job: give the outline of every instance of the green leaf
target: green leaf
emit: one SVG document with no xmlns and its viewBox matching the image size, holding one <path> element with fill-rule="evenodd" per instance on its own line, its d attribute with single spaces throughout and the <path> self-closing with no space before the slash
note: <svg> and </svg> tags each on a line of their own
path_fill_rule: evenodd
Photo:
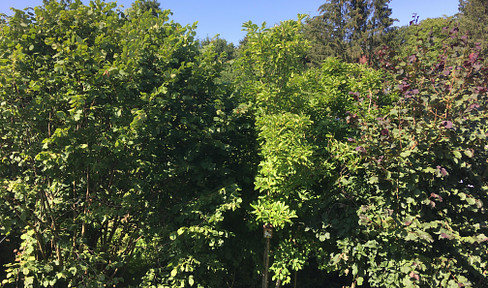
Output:
<svg viewBox="0 0 488 288">
<path fill-rule="evenodd" d="M 458 193 L 458 195 L 462 201 L 466 200 L 466 194 L 462 192 L 460 193 Z"/>
<path fill-rule="evenodd" d="M 368 183 L 371 184 L 375 184 L 379 182 L 379 178 L 377 176 L 373 176 L 369 178 Z"/>
<path fill-rule="evenodd" d="M 30 271 L 28 268 L 24 268 L 23 267 L 22 272 L 25 276 L 29 275 Z"/>
<path fill-rule="evenodd" d="M 462 158 L 462 154 L 459 152 L 461 151 L 455 150 L 452 152 L 454 156 L 456 159 L 460 159 Z"/>
<path fill-rule="evenodd" d="M 357 281 L 357 285 L 360 286 L 364 285 L 363 284 L 364 278 L 362 277 L 358 277 L 356 281 Z"/>
<path fill-rule="evenodd" d="M 467 196 L 466 201 L 469 205 L 475 205 L 476 203 L 476 199 L 472 197 L 468 197 Z"/>
</svg>

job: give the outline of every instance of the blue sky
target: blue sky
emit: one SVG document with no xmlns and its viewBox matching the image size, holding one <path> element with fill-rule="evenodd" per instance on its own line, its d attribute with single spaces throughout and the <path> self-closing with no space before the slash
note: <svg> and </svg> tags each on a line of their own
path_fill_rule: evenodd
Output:
<svg viewBox="0 0 488 288">
<path fill-rule="evenodd" d="M 245 1 L 225 0 L 158 0 L 162 8 L 172 10 L 173 14 L 172 19 L 184 25 L 198 21 L 197 36 L 201 38 L 210 37 L 220 33 L 220 37 L 236 44 L 246 35 L 241 31 L 243 23 L 249 21 L 260 24 L 265 20 L 269 26 L 288 19 L 296 19 L 298 13 L 314 16 L 318 14 L 317 9 L 326 0 L 249 0 Z M 407 25 L 411 18 L 413 13 L 417 13 L 421 20 L 426 18 L 441 17 L 445 15 L 450 16 L 457 13 L 459 0 L 392 0 L 390 6 L 393 12 L 392 17 L 398 19 L 397 26 Z M 11 14 L 9 7 L 20 9 L 41 5 L 43 0 L 0 0 L 0 13 Z M 118 4 L 126 8 L 130 7 L 133 0 L 117 0 Z M 89 0 L 83 0 L 87 4 Z"/>
</svg>

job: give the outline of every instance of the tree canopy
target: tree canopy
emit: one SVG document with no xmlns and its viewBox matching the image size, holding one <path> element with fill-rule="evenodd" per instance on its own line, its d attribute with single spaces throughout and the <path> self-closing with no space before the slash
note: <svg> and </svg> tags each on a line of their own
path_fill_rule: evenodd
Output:
<svg viewBox="0 0 488 288">
<path fill-rule="evenodd" d="M 392 29 L 388 1 L 328 1 L 320 7 L 323 15 L 310 20 L 304 14 L 271 27 L 248 22 L 243 25 L 248 34 L 238 48 L 220 38 L 197 40 L 194 25 L 183 26 L 169 19 L 171 12 L 161 10 L 157 1 L 137 1 L 123 12 L 114 3 L 48 0 L 32 10 L 17 10 L 0 25 L 0 279 L 2 287 L 267 287 L 265 273 L 268 269 L 275 287 L 480 287 L 488 286 L 488 234 L 486 206 L 488 185 L 488 69 L 483 58 L 484 48 L 463 32 L 472 2 L 463 2 L 463 14 L 455 18 L 428 19 L 408 27 Z"/>
<path fill-rule="evenodd" d="M 488 54 L 488 40 L 486 36 L 488 32 L 487 28 L 488 22 L 488 4 L 486 1 L 478 0 L 459 0 L 459 10 L 461 14 L 460 21 L 460 25 L 463 32 L 469 34 L 469 38 L 472 45 L 480 45 L 482 50 L 482 54 L 486 57 Z"/>
<path fill-rule="evenodd" d="M 374 51 L 384 43 L 385 37 L 393 23 L 394 19 L 390 18 L 391 14 L 391 10 L 388 6 L 390 0 L 362 0 L 358 1 L 330 0 L 319 7 L 320 15 L 309 20 L 308 24 L 305 28 L 307 38 L 311 40 L 313 45 L 309 56 L 311 61 L 319 63 L 328 57 L 337 57 L 349 62 L 371 61 Z"/>
</svg>

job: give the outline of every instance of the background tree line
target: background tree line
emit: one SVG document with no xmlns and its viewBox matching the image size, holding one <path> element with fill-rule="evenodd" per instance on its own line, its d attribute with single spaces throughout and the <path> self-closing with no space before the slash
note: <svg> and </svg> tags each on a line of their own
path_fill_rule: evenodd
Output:
<svg viewBox="0 0 488 288">
<path fill-rule="evenodd" d="M 394 27 L 387 1 L 328 1 L 319 7 L 320 16 L 286 21 L 272 28 L 250 22 L 243 24 L 248 33 L 238 47 L 220 38 L 197 40 L 193 25 L 184 27 L 168 19 L 171 12 L 161 10 L 157 1 L 137 1 L 126 12 L 116 8 L 116 3 L 45 0 L 42 6 L 16 13 L 0 24 L 0 280 L 3 287 L 260 287 L 263 270 L 263 225 L 272 226 L 270 273 L 274 287 L 482 287 L 488 285 L 488 229 L 486 219 L 488 163 L 486 35 L 483 31 L 487 13 L 485 1 L 460 1 L 460 13 L 449 18 L 428 19 L 405 27 Z"/>
<path fill-rule="evenodd" d="M 485 28 L 487 23 L 487 6 L 486 1 L 459 1 L 459 13 L 449 18 L 426 19 L 418 24 L 418 15 L 414 15 L 410 26 L 397 27 L 393 26 L 395 19 L 391 18 L 391 9 L 388 5 L 390 0 L 364 0 L 358 1 L 330 0 L 319 7 L 320 15 L 308 20 L 304 30 L 306 37 L 312 44 L 308 57 L 312 63 L 321 63 L 326 57 L 337 57 L 348 62 L 361 62 L 372 64 L 375 52 L 383 45 L 394 47 L 398 50 L 413 49 L 416 45 L 416 40 L 414 36 L 419 30 L 425 40 L 428 33 L 433 32 L 432 38 L 439 42 L 442 38 L 439 29 L 448 26 L 447 22 L 455 20 L 456 24 L 460 30 L 461 34 L 468 34 L 471 47 L 480 42 L 483 55 L 486 55 L 487 34 Z M 422 11 L 417 11 L 421 17 Z"/>
</svg>

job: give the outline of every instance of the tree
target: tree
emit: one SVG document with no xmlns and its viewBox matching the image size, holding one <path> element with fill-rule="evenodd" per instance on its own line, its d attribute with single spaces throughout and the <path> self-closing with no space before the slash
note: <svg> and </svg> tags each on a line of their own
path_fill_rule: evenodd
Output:
<svg viewBox="0 0 488 288">
<path fill-rule="evenodd" d="M 149 11 L 153 14 L 153 16 L 157 17 L 159 16 L 159 12 L 161 12 L 160 3 L 156 0 L 141 0 L 133 3 L 132 8 L 135 9 L 140 9 L 142 12 Z"/>
<path fill-rule="evenodd" d="M 452 29 L 457 29 L 457 23 L 453 17 L 449 17 L 447 18 L 428 18 L 423 20 L 419 23 L 412 25 L 400 27 L 395 32 L 394 38 L 389 43 L 391 48 L 403 59 L 409 56 L 421 52 L 418 50 L 426 49 L 433 62 L 441 54 L 446 46 L 447 42 L 453 42 L 447 36 Z"/>
<path fill-rule="evenodd" d="M 328 260 L 328 255 L 338 249 L 325 241 L 331 237 L 337 242 L 345 232 L 354 230 L 353 211 L 336 214 L 337 209 L 349 203 L 347 196 L 337 192 L 337 180 L 342 167 L 339 160 L 352 159 L 357 152 L 346 152 L 348 144 L 342 142 L 349 132 L 346 123 L 347 113 L 354 111 L 355 95 L 351 91 L 363 95 L 369 95 L 380 90 L 385 77 L 380 73 L 361 65 L 342 63 L 338 60 L 330 58 L 319 67 L 307 70 L 303 58 L 307 51 L 307 42 L 299 32 L 303 25 L 300 21 L 286 21 L 270 29 L 250 23 L 244 25 L 248 29 L 247 42 L 237 63 L 241 73 L 237 82 L 240 93 L 250 102 L 255 119 L 258 138 L 260 158 L 255 179 L 255 187 L 259 193 L 251 204 L 252 214 L 256 217 L 250 222 L 258 229 L 265 225 L 274 227 L 271 269 L 277 287 L 291 282 L 302 283 L 307 281 L 297 275 L 318 258 L 324 257 L 324 262 L 320 262 L 320 268 L 329 272 L 334 271 Z M 333 227 L 327 233 L 321 229 L 331 226 L 323 217 L 334 210 Z M 388 102 L 383 95 L 373 99 L 384 105 Z M 364 107 L 376 108 L 367 101 L 362 101 Z M 320 285 L 321 278 L 310 281 Z M 310 268 L 316 274 L 320 273 L 314 268 Z M 335 277 L 327 274 L 325 279 Z"/>
<path fill-rule="evenodd" d="M 308 19 L 307 24 L 304 28 L 306 36 L 313 44 L 309 55 L 310 61 L 319 63 L 329 56 L 338 57 L 345 60 L 347 57 L 346 51 L 347 51 L 345 40 L 346 35 L 345 26 L 347 19 L 347 9 L 346 2 L 342 0 L 338 0 L 325 3 L 318 8 L 321 15 Z"/>
<path fill-rule="evenodd" d="M 344 246 L 343 252 L 350 251 L 346 260 L 360 271 L 368 271 L 369 285 L 376 287 L 479 287 L 487 285 L 486 256 L 487 227 L 481 224 L 486 215 L 484 204 L 487 200 L 486 187 L 487 180 L 485 156 L 487 152 L 486 147 L 485 123 L 487 119 L 487 69 L 482 64 L 478 48 L 472 50 L 454 26 L 445 37 L 443 49 L 437 57 L 431 57 L 430 49 L 437 49 L 436 43 L 421 43 L 415 53 L 397 61 L 388 57 L 381 63 L 395 75 L 400 98 L 393 108 L 382 116 L 366 120 L 361 115 L 354 124 L 361 131 L 355 140 L 364 158 L 363 167 L 355 174 L 351 191 L 364 190 L 360 193 L 367 197 L 357 210 L 361 233 L 355 242 Z M 360 259 L 364 266 L 358 267 L 352 263 Z"/>
<path fill-rule="evenodd" d="M 226 88 L 215 83 L 222 67 L 211 48 L 203 52 L 194 38 L 194 26 L 184 27 L 168 20 L 169 11 L 141 9 L 138 2 L 124 14 L 115 5 L 96 0 L 87 6 L 78 1 L 65 2 L 49 1 L 29 13 L 19 10 L 1 26 L 0 43 L 0 140 L 0 234 L 6 236 L 15 248 L 15 255 L 8 257 L 1 284 L 28 287 L 92 287 L 134 285 L 177 285 L 197 283 L 221 288 L 230 277 L 234 263 L 228 256 L 234 227 L 224 222 L 228 213 L 241 207 L 240 191 L 249 176 L 239 163 L 245 163 L 249 149 L 240 150 L 248 144 L 245 113 L 234 113 Z"/>
<path fill-rule="evenodd" d="M 270 28 L 245 22 L 248 33 L 235 59 L 224 62 L 226 42 L 204 43 L 195 40 L 194 25 L 184 27 L 168 19 L 171 12 L 141 8 L 139 1 L 124 13 L 113 3 L 47 0 L 33 12 L 19 11 L 0 25 L 0 225 L 1 285 L 28 287 L 137 287 L 256 287 L 263 269 L 263 225 L 274 228 L 270 270 L 276 287 L 291 284 L 306 287 L 331 285 L 329 280 L 341 276 L 342 287 L 487 287 L 487 256 L 488 146 L 487 142 L 488 102 L 488 68 L 483 65 L 479 46 L 471 47 L 455 26 L 438 31 L 443 21 L 432 19 L 432 31 L 413 27 L 404 30 L 422 41 L 401 43 L 407 48 L 398 56 L 384 47 L 378 51 L 378 69 L 330 57 L 310 68 L 304 60 L 310 47 L 304 31 L 303 15 Z M 359 41 L 376 22 L 358 17 L 369 7 L 362 2 L 343 1 L 336 14 L 350 9 L 345 20 L 333 19 L 345 29 L 336 31 L 348 57 L 369 47 Z M 349 21 L 349 14 L 359 18 Z"/>
<path fill-rule="evenodd" d="M 488 32 L 487 28 L 488 24 L 488 2 L 481 0 L 459 0 L 459 6 L 460 16 L 459 18 L 461 31 L 468 34 L 470 42 L 473 47 L 477 42 L 481 47 L 482 55 L 484 56 L 488 55 L 488 37 L 487 39 Z"/>
<path fill-rule="evenodd" d="M 367 41 L 368 35 L 367 31 L 369 27 L 368 28 L 368 23 L 371 12 L 371 8 L 369 1 L 365 0 L 353 0 L 348 3 L 349 16 L 345 26 L 347 32 L 346 35 L 346 39 L 349 43 L 349 53 L 350 61 L 353 61 L 362 57 L 362 56 L 367 54 Z"/>
<path fill-rule="evenodd" d="M 344 275 L 349 286 L 397 287 L 479 287 L 487 285 L 486 247 L 488 230 L 484 222 L 486 218 L 487 184 L 486 106 L 488 69 L 482 65 L 479 50 L 470 50 L 455 27 L 446 31 L 444 38 L 423 42 L 407 56 L 390 58 L 384 49 L 380 51 L 382 70 L 374 70 L 363 65 L 344 63 L 335 59 L 328 59 L 318 68 L 305 70 L 298 59 L 305 52 L 299 43 L 305 42 L 295 33 L 287 33 L 301 28 L 299 23 L 291 22 L 284 25 L 259 31 L 257 26 L 251 26 L 245 56 L 239 64 L 244 65 L 242 90 L 253 103 L 261 158 L 255 182 L 259 195 L 251 205 L 257 226 L 272 224 L 275 228 L 272 244 L 272 278 L 278 287 L 294 280 L 300 283 L 299 273 L 314 262 L 319 269 Z M 444 44 L 434 57 L 431 51 L 439 49 L 438 43 Z"/>
<path fill-rule="evenodd" d="M 210 45 L 214 45 L 214 51 L 218 54 L 216 55 L 222 59 L 219 60 L 226 62 L 235 59 L 236 55 L 236 48 L 233 43 L 229 43 L 224 39 L 218 37 L 214 39 L 211 39 L 207 37 L 207 38 L 201 41 L 200 45 L 204 48 Z"/>
<path fill-rule="evenodd" d="M 370 1 L 370 0 L 354 1 L 335 0 L 328 1 L 319 7 L 320 15 L 309 20 L 308 24 L 305 28 L 306 37 L 311 40 L 313 44 L 312 49 L 309 55 L 310 61 L 318 63 L 329 56 L 338 57 L 349 62 L 358 62 L 362 57 L 363 61 L 371 61 L 374 50 L 383 44 L 385 35 L 389 32 L 390 28 L 394 20 L 390 18 L 391 10 L 388 6 L 389 1 L 381 0 Z"/>
<path fill-rule="evenodd" d="M 371 66 L 374 53 L 376 53 L 376 50 L 383 45 L 387 45 L 391 39 L 391 35 L 393 31 L 392 26 L 395 20 L 395 19 L 390 18 L 392 11 L 388 5 L 390 1 L 378 0 L 374 0 L 372 4 L 373 6 L 373 13 L 368 25 L 368 29 L 371 31 L 369 36 L 367 39 L 368 43 L 366 49 L 368 57 L 367 61 Z"/>
</svg>

